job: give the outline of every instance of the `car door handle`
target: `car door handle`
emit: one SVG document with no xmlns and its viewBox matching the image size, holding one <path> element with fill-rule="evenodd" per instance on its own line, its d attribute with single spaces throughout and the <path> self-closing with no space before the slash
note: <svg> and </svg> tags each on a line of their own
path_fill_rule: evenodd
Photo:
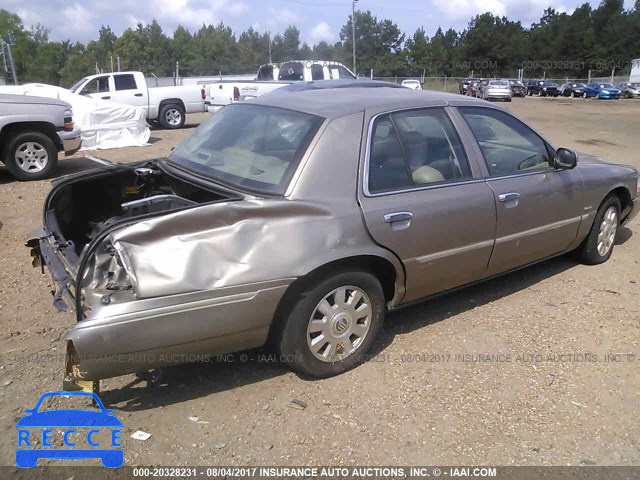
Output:
<svg viewBox="0 0 640 480">
<path fill-rule="evenodd" d="M 413 213 L 409 212 L 395 212 L 393 213 L 389 213 L 384 215 L 384 219 L 386 223 L 392 223 L 397 222 L 408 221 L 413 218 Z"/>
<path fill-rule="evenodd" d="M 508 193 L 500 194 L 499 197 L 500 202 L 506 202 L 510 201 L 517 200 L 520 198 L 520 194 L 516 192 L 510 192 Z"/>
<path fill-rule="evenodd" d="M 141 93 L 137 93 L 133 95 L 137 97 L 141 97 L 144 95 Z"/>
<path fill-rule="evenodd" d="M 100 98 L 103 99 L 107 100 L 111 98 L 110 96 L 104 96 Z"/>
</svg>

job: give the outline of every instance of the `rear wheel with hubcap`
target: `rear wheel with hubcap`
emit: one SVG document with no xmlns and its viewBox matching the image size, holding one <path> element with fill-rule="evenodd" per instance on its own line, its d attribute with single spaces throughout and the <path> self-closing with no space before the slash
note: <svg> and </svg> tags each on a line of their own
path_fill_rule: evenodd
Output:
<svg viewBox="0 0 640 480">
<path fill-rule="evenodd" d="M 168 129 L 177 129 L 183 127 L 185 120 L 185 112 L 181 105 L 175 104 L 167 104 L 161 108 L 159 117 L 158 121 L 163 128 Z"/>
<path fill-rule="evenodd" d="M 3 153 L 3 161 L 12 175 L 19 180 L 24 181 L 46 179 L 55 170 L 58 159 L 58 149 L 52 140 L 45 134 L 38 132 L 29 132 L 15 135 L 7 144 Z"/>
<path fill-rule="evenodd" d="M 584 264 L 594 265 L 606 262 L 610 257 L 612 253 L 620 220 L 621 205 L 618 197 L 613 195 L 606 198 L 598 210 L 594 222 L 588 235 L 579 248 L 580 259 Z"/>
<path fill-rule="evenodd" d="M 382 327 L 385 311 L 385 302 L 382 288 L 377 278 L 368 272 L 343 272 L 326 279 L 308 290 L 295 299 L 283 324 L 280 332 L 279 349 L 283 359 L 291 369 L 301 374 L 313 377 L 324 378 L 340 374 L 356 366 L 364 361 L 365 355 L 371 348 Z"/>
</svg>

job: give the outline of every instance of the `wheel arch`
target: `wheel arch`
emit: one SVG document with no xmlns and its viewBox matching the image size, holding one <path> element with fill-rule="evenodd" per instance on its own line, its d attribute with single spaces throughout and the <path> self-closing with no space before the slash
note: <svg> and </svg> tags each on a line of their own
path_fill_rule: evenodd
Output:
<svg viewBox="0 0 640 480">
<path fill-rule="evenodd" d="M 387 304 L 393 300 L 397 293 L 397 280 L 404 282 L 404 272 L 399 272 L 392 262 L 381 256 L 367 254 L 338 259 L 318 267 L 291 283 L 280 300 L 275 312 L 268 336 L 268 344 L 273 346 L 277 340 L 278 334 L 287 319 L 287 315 L 293 305 L 293 301 L 301 295 L 313 285 L 335 273 L 351 270 L 369 272 L 379 280 L 382 287 Z"/>
<path fill-rule="evenodd" d="M 160 112 L 164 106 L 168 105 L 175 104 L 181 107 L 186 114 L 186 108 L 184 103 L 182 99 L 178 98 L 171 98 L 169 99 L 165 99 L 161 101 L 158 107 L 158 114 L 160 114 Z"/>
<path fill-rule="evenodd" d="M 610 191 L 605 197 L 602 201 L 600 205 L 610 196 L 617 196 L 620 202 L 622 211 L 624 211 L 627 206 L 631 205 L 632 201 L 631 194 L 626 186 L 617 186 Z"/>
<path fill-rule="evenodd" d="M 35 122 L 17 122 L 8 124 L 0 129 L 0 152 L 4 151 L 5 147 L 9 144 L 10 138 L 15 135 L 25 133 L 40 133 L 46 135 L 54 144 L 59 151 L 63 149 L 62 142 L 57 134 L 56 127 L 48 122 L 39 121 Z"/>
</svg>

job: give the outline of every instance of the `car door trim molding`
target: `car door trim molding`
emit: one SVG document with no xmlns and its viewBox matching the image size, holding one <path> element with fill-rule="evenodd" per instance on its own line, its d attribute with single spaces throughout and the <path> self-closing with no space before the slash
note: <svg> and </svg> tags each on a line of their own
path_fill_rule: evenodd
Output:
<svg viewBox="0 0 640 480">
<path fill-rule="evenodd" d="M 463 246 L 436 252 L 426 255 L 418 257 L 415 260 L 419 263 L 425 263 L 456 255 L 462 254 L 482 248 L 492 247 L 494 244 L 494 238 L 489 240 L 487 240 L 466 245 Z"/>
<path fill-rule="evenodd" d="M 496 238 L 496 245 L 502 244 L 541 233 L 563 227 L 583 221 L 589 214 L 555 222 L 538 227 L 508 235 Z"/>
</svg>

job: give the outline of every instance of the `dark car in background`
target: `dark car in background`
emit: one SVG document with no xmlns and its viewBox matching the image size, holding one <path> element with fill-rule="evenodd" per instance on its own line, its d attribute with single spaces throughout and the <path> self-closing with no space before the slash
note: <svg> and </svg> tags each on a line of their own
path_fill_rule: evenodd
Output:
<svg viewBox="0 0 640 480">
<path fill-rule="evenodd" d="M 484 82 L 480 80 L 477 80 L 472 82 L 467 86 L 466 95 L 469 96 L 476 98 L 480 98 L 480 89 Z"/>
<path fill-rule="evenodd" d="M 541 79 L 532 79 L 527 84 L 527 93 L 530 97 L 532 95 L 545 96 L 557 96 L 559 93 L 557 84 L 549 80 Z"/>
<path fill-rule="evenodd" d="M 526 97 L 526 88 L 524 84 L 519 80 L 515 79 L 508 79 L 512 92 L 512 96 L 515 97 Z"/>
<path fill-rule="evenodd" d="M 471 77 L 467 77 L 467 78 L 462 79 L 459 84 L 459 93 L 466 96 L 468 87 L 472 82 L 476 82 L 480 80 L 481 79 Z"/>
<path fill-rule="evenodd" d="M 582 97 L 585 90 L 585 85 L 581 83 L 575 82 L 569 82 L 564 84 L 560 88 L 560 95 L 564 97 Z"/>
<path fill-rule="evenodd" d="M 624 82 L 625 83 L 618 84 L 617 87 L 621 92 L 621 98 L 640 98 L 640 83 L 636 83 Z"/>
</svg>

